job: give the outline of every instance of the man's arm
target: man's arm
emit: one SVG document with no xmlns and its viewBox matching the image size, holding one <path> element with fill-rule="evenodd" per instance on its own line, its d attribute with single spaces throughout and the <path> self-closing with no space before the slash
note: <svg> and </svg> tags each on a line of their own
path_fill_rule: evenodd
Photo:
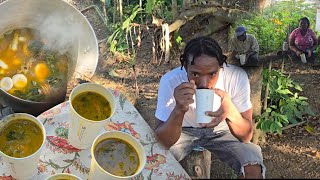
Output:
<svg viewBox="0 0 320 180">
<path fill-rule="evenodd" d="M 194 102 L 193 97 L 194 96 L 196 87 L 195 88 L 195 83 L 192 79 L 191 82 L 186 82 L 181 84 L 174 89 L 174 98 L 176 102 L 176 104 L 170 115 L 166 121 L 164 122 L 160 120 L 156 121 L 158 122 L 157 126 L 155 130 L 155 133 L 159 142 L 166 148 L 169 149 L 172 145 L 176 143 L 180 137 L 182 129 L 182 125 L 184 116 L 187 111 L 188 111 L 189 107 L 189 105 L 193 103 Z"/>
<path fill-rule="evenodd" d="M 312 47 L 310 49 L 311 53 L 312 51 L 313 53 L 314 49 L 315 51 L 318 46 L 318 40 L 315 33 L 312 31 L 312 38 L 314 42 Z"/>
<path fill-rule="evenodd" d="M 250 38 L 251 40 L 251 46 L 248 52 L 246 53 L 247 57 L 249 57 L 257 53 L 259 53 L 259 45 L 257 40 L 252 34 Z"/>
<path fill-rule="evenodd" d="M 185 113 L 184 113 L 180 111 L 175 108 L 170 115 L 167 121 L 165 122 L 162 121 L 157 119 L 157 124 L 155 132 L 158 140 L 166 149 L 169 149 L 172 145 L 176 143 L 180 137 L 182 130 L 182 126 L 183 118 Z"/>
<path fill-rule="evenodd" d="M 257 40 L 253 35 L 253 39 L 252 50 L 256 52 L 257 53 L 259 53 L 259 45 Z"/>
<path fill-rule="evenodd" d="M 226 120 L 229 127 L 231 133 L 240 141 L 245 142 L 245 143 L 250 141 L 252 137 L 253 133 L 252 112 L 252 108 L 244 112 L 240 113 L 232 102 L 230 96 L 227 92 L 217 89 L 215 89 L 215 93 L 221 97 L 221 105 L 219 109 L 217 111 L 213 112 L 208 111 L 207 114 L 210 116 L 214 117 L 212 122 L 203 126 L 204 127 L 213 127 L 220 123 L 221 121 Z"/>
</svg>

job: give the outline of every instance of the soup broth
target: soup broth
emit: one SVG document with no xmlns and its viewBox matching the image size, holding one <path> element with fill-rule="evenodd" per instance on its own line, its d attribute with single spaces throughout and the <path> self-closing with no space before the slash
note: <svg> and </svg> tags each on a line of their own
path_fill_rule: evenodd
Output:
<svg viewBox="0 0 320 180">
<path fill-rule="evenodd" d="M 78 178 L 68 175 L 57 175 L 59 176 L 49 178 L 48 180 L 80 180 Z"/>
<path fill-rule="evenodd" d="M 34 153 L 41 147 L 43 140 L 43 135 L 40 127 L 35 123 L 29 120 L 25 119 L 18 119 L 10 122 L 3 127 L 0 131 L 0 151 L 9 156 L 17 158 L 21 158 L 26 157 Z"/>
<path fill-rule="evenodd" d="M 72 105 L 77 113 L 83 117 L 87 119 L 95 121 L 99 121 L 104 120 L 110 117 L 111 113 L 111 107 L 109 102 L 106 98 L 99 94 L 95 92 L 87 91 L 89 92 L 84 92 L 77 95 L 72 101 Z"/>
<path fill-rule="evenodd" d="M 15 96 L 26 100 L 37 101 L 48 101 L 54 96 L 52 92 L 54 89 L 58 89 L 62 87 L 67 83 L 68 63 L 69 59 L 67 54 L 60 54 L 49 49 L 46 44 L 44 39 L 40 39 L 38 35 L 40 33 L 34 29 L 26 28 L 21 28 L 9 31 L 0 36 L 0 88 Z"/>
<path fill-rule="evenodd" d="M 139 166 L 139 158 L 137 153 L 135 149 L 128 143 L 120 139 L 115 138 L 111 138 L 102 141 L 96 146 L 94 154 L 96 160 L 101 167 L 106 171 L 114 175 L 119 176 L 130 176 L 134 174 L 137 170 Z"/>
</svg>

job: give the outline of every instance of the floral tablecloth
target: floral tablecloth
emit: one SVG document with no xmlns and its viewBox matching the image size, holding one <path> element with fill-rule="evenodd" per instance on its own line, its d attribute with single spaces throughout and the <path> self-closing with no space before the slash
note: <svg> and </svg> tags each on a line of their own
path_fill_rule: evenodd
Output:
<svg viewBox="0 0 320 180">
<path fill-rule="evenodd" d="M 50 175 L 61 172 L 74 174 L 83 179 L 87 179 L 89 171 L 91 158 L 90 149 L 82 150 L 75 148 L 68 144 L 68 128 L 70 116 L 69 113 L 69 102 L 64 102 L 43 113 L 38 117 L 43 123 L 47 132 L 47 137 L 38 166 L 38 172 L 30 179 L 39 180 L 44 179 Z M 129 133 L 140 140 L 145 149 L 147 156 L 147 163 L 145 168 L 138 179 L 149 179 L 167 179 L 178 180 L 191 179 L 178 162 L 174 158 L 169 151 L 163 150 L 156 141 L 152 130 L 132 104 L 118 91 L 112 91 L 115 97 L 116 97 L 117 107 L 116 111 L 110 122 L 105 125 L 104 131 L 108 131 L 117 130 Z M 0 180 L 8 180 L 13 178 L 6 171 L 6 166 L 5 166 L 1 156 L 0 157 Z"/>
</svg>

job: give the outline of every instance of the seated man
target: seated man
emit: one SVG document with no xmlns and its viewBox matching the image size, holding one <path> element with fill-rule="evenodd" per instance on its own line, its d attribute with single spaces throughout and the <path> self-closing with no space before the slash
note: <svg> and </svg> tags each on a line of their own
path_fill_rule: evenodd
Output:
<svg viewBox="0 0 320 180">
<path fill-rule="evenodd" d="M 169 72 L 162 77 L 159 86 L 157 107 L 155 115 L 158 123 L 155 131 L 157 138 L 162 145 L 171 151 L 171 152 L 179 162 L 186 157 L 193 149 L 201 147 L 209 150 L 222 161 L 226 163 L 233 168 L 239 177 L 250 178 L 263 178 L 265 173 L 265 168 L 260 147 L 250 142 L 253 134 L 252 107 L 250 99 L 250 87 L 248 78 L 246 72 L 239 67 L 226 64 L 226 56 L 223 55 L 220 47 L 215 40 L 208 37 L 199 37 L 192 40 L 188 43 L 180 60 L 182 66 L 175 69 Z M 214 112 L 208 111 L 205 114 L 212 117 L 212 121 L 207 124 L 199 124 L 196 122 L 195 111 L 196 106 L 194 98 L 196 88 L 202 89 L 204 88 L 213 90 L 219 99 L 214 101 L 214 105 L 218 110 Z"/>
<path fill-rule="evenodd" d="M 232 58 L 236 58 L 239 63 L 240 59 L 240 55 L 245 54 L 245 61 L 243 65 L 241 62 L 241 65 L 256 66 L 257 66 L 259 62 L 258 55 L 259 51 L 259 47 L 258 43 L 256 39 L 253 35 L 249 34 L 246 33 L 246 30 L 244 26 L 240 26 L 236 28 L 235 32 L 236 36 L 232 38 L 231 39 L 229 45 L 229 51 L 232 52 L 231 57 Z"/>
</svg>

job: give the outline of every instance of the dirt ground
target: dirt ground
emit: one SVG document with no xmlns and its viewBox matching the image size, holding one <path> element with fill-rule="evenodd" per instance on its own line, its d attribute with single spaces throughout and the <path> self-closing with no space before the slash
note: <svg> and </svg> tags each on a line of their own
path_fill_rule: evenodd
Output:
<svg viewBox="0 0 320 180">
<path fill-rule="evenodd" d="M 320 108 L 320 100 L 318 97 L 320 78 L 320 68 L 300 64 L 292 65 L 289 61 L 285 65 L 285 73 L 290 74 L 292 78 L 298 82 L 303 84 L 303 90 L 302 95 L 309 98 L 308 102 L 316 113 L 317 117 L 310 117 L 308 123 L 285 130 L 282 135 L 267 135 L 266 143 L 261 146 L 267 171 L 266 178 L 320 178 Z M 143 44 L 137 53 L 136 65 L 139 94 L 135 98 L 135 89 L 132 69 L 128 65 L 128 63 L 121 63 L 110 57 L 105 54 L 106 49 L 102 42 L 100 45 L 100 53 L 99 64 L 95 76 L 91 78 L 91 81 L 103 84 L 108 87 L 120 89 L 132 102 L 143 117 L 153 129 L 155 126 L 155 118 L 154 116 L 156 107 L 158 83 L 162 75 L 179 65 L 178 57 L 179 53 L 171 53 L 171 59 L 169 63 L 163 63 L 160 64 L 152 62 L 151 45 L 149 37 L 146 34 L 143 39 Z M 232 172 L 224 164 L 213 158 L 211 177 L 215 179 L 221 178 L 226 179 L 233 177 Z M 103 29 L 103 24 L 96 22 L 100 19 L 92 15 L 87 14 L 88 19 L 93 26 L 99 40 L 106 38 L 106 33 Z M 89 0 L 70 0 L 70 2 L 81 10 L 91 4 Z M 303 126 L 308 124 L 316 130 L 316 134 L 312 135 L 305 130 Z M 113 68 L 119 75 L 119 77 L 110 76 L 109 73 Z"/>
</svg>

